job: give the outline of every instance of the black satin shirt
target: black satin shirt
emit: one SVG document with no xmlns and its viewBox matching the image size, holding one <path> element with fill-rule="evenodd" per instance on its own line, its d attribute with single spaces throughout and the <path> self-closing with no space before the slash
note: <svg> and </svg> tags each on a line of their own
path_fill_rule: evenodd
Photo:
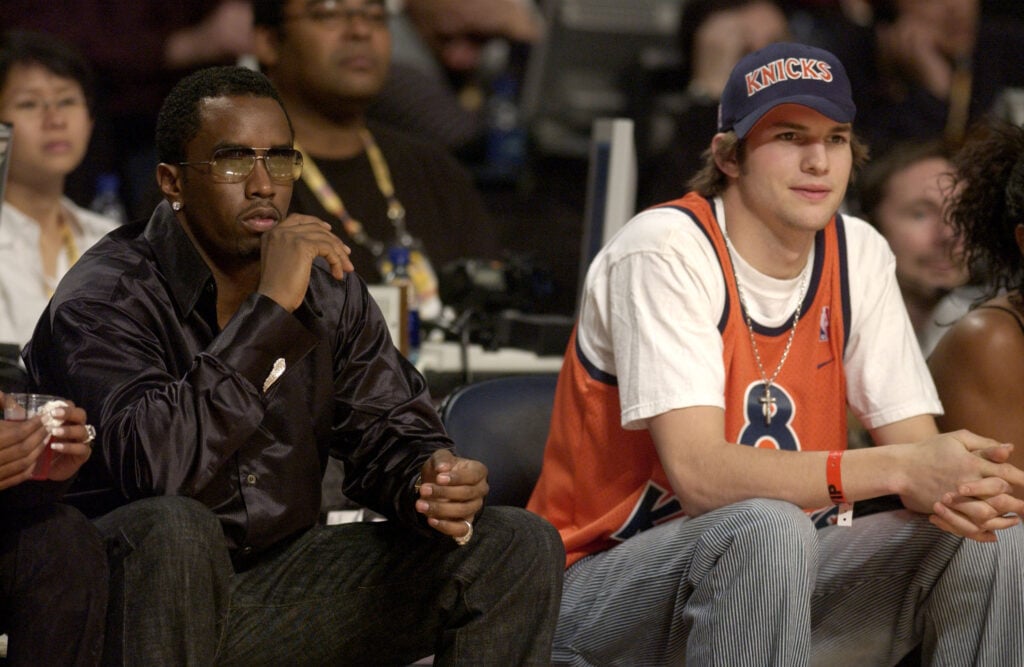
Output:
<svg viewBox="0 0 1024 667">
<path fill-rule="evenodd" d="M 423 461 L 436 449 L 452 447 L 429 397 L 424 379 L 395 349 L 382 316 L 359 277 L 353 274 L 338 283 L 323 262 L 314 266 L 304 303 L 292 314 L 264 295 L 251 294 L 222 331 L 216 326 L 216 282 L 165 202 L 160 204 L 149 221 L 119 228 L 91 248 L 64 277 L 24 354 L 34 385 L 84 406 L 98 433 L 95 450 L 65 500 L 95 516 L 137 498 L 175 494 L 196 498 L 217 513 L 234 556 L 250 556 L 310 527 L 318 520 L 322 479 L 328 455 L 340 457 L 346 468 L 345 495 L 391 518 L 425 530 L 414 509 L 413 482 Z M 284 360 L 285 372 L 264 393 L 263 386 L 278 360 Z"/>
</svg>

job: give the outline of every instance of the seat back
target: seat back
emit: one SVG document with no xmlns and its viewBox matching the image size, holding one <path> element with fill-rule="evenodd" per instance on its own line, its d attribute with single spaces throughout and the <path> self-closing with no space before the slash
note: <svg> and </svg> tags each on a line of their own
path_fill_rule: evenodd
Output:
<svg viewBox="0 0 1024 667">
<path fill-rule="evenodd" d="M 516 375 L 485 380 L 459 387 L 446 398 L 441 407 L 441 418 L 460 456 L 481 461 L 488 467 L 489 492 L 487 502 L 492 505 L 525 506 L 540 473 L 552 410 L 558 374 Z"/>
</svg>

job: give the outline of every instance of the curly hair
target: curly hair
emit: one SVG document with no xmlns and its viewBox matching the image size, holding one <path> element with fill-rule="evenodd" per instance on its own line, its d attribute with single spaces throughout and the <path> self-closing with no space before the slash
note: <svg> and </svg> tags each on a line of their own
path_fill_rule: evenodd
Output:
<svg viewBox="0 0 1024 667">
<path fill-rule="evenodd" d="M 187 76 L 177 83 L 166 98 L 158 114 L 156 130 L 156 144 L 159 162 L 172 164 L 186 161 L 186 145 L 198 134 L 202 122 L 200 102 L 205 99 L 229 96 L 247 96 L 272 98 L 278 103 L 284 113 L 293 137 L 294 133 L 290 118 L 278 93 L 267 77 L 260 73 L 240 66 L 218 66 L 200 70 Z"/>
<path fill-rule="evenodd" d="M 973 278 L 988 286 L 989 296 L 993 296 L 1001 289 L 1024 290 L 1024 262 L 1015 240 L 1015 227 L 1024 222 L 1024 128 L 1008 123 L 995 121 L 976 126 L 954 158 L 954 191 L 947 217 L 964 243 L 966 256 Z"/>
</svg>

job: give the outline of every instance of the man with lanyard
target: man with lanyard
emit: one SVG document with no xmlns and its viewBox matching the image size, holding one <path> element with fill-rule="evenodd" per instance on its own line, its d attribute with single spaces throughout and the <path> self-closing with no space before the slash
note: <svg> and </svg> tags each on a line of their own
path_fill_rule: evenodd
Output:
<svg viewBox="0 0 1024 667">
<path fill-rule="evenodd" d="M 556 663 L 738 665 L 893 664 L 921 642 L 926 664 L 1024 664 L 1022 530 L 1003 530 L 1019 522 L 1024 473 L 1005 462 L 1011 447 L 967 432 L 939 435 L 932 415 L 942 410 L 898 292 L 892 254 L 881 236 L 863 220 L 837 215 L 855 163 L 865 156 L 851 129 L 855 110 L 843 65 L 831 53 L 804 45 L 777 43 L 744 57 L 733 70 L 721 100 L 719 131 L 689 195 L 636 215 L 596 257 L 586 279 L 579 321 L 562 368 L 542 474 L 528 507 L 553 522 L 566 544 L 568 566 L 553 658 Z M 846 404 L 882 446 L 846 451 Z M 898 493 L 907 508 L 852 518 L 849 503 Z"/>
<path fill-rule="evenodd" d="M 440 313 L 435 271 L 454 259 L 470 256 L 496 257 L 496 233 L 468 173 L 442 148 L 419 140 L 382 125 L 366 122 L 366 111 L 383 86 L 388 73 L 391 43 L 388 25 L 389 14 L 384 0 L 258 0 L 253 3 L 258 59 L 280 92 L 295 126 L 297 144 L 306 159 L 302 182 L 297 183 L 292 210 L 316 215 L 330 221 L 336 234 L 352 247 L 351 259 L 358 273 L 370 283 L 380 281 L 388 247 L 396 242 L 413 245 L 409 270 L 420 296 L 420 316 L 432 320 Z"/>
</svg>

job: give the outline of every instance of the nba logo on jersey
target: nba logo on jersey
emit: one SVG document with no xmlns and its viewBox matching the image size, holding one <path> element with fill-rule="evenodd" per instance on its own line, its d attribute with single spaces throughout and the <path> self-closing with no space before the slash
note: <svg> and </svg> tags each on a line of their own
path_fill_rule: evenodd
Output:
<svg viewBox="0 0 1024 667">
<path fill-rule="evenodd" d="M 829 306 L 822 306 L 819 322 L 819 341 L 826 342 L 829 340 Z"/>
</svg>

